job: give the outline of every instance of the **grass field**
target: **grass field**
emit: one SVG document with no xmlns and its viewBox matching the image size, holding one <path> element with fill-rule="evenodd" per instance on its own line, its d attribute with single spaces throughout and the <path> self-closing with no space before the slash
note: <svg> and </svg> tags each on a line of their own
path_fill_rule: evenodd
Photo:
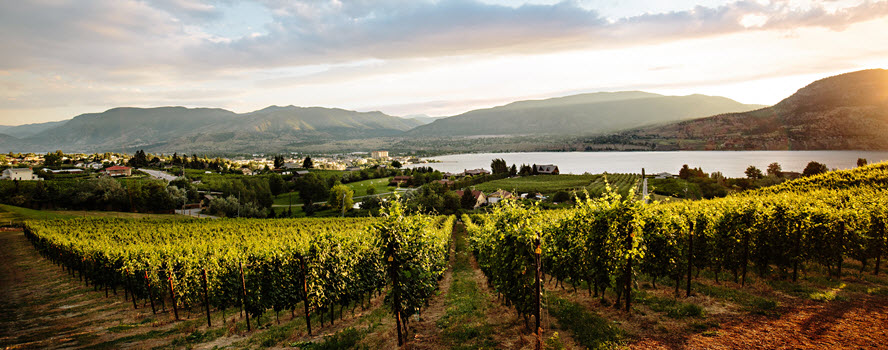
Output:
<svg viewBox="0 0 888 350">
<path fill-rule="evenodd" d="M 169 214 L 151 214 L 107 211 L 68 211 L 46 210 L 37 210 L 13 206 L 4 204 L 0 204 L 0 224 L 12 224 L 20 222 L 24 220 L 36 220 L 63 219 L 81 217 L 97 217 L 120 218 L 180 218 L 184 219 L 189 217 L 183 215 Z"/>
</svg>

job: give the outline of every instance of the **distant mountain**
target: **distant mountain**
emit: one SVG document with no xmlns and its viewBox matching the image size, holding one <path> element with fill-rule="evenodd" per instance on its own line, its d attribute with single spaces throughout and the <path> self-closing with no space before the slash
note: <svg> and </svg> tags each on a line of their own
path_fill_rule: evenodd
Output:
<svg viewBox="0 0 888 350">
<path fill-rule="evenodd" d="M 542 100 L 521 101 L 498 107 L 476 110 L 452 117 L 440 119 L 409 131 L 408 136 L 423 136 L 524 135 L 585 135 L 605 133 L 648 125 L 665 123 L 707 116 L 719 113 L 747 111 L 763 107 L 758 105 L 745 105 L 727 98 L 701 95 L 679 96 L 668 96 L 636 91 L 623 92 L 609 92 L 585 94 Z"/>
<path fill-rule="evenodd" d="M 444 117 L 432 117 L 425 114 L 418 114 L 414 115 L 410 115 L 404 116 L 402 118 L 410 120 L 414 120 L 422 124 L 419 125 L 423 125 L 431 123 L 438 119 L 442 118 Z"/>
<path fill-rule="evenodd" d="M 282 150 L 290 146 L 306 142 L 356 139 L 398 135 L 422 123 L 414 120 L 407 120 L 377 112 L 364 113 L 332 108 L 311 107 L 307 108 L 290 106 L 284 107 L 272 106 L 255 112 L 239 114 L 222 109 L 171 107 L 149 108 L 116 108 L 100 113 L 83 114 L 72 119 L 63 124 L 14 142 L 0 140 L 0 149 L 9 150 L 45 150 L 62 149 L 68 151 L 93 151 L 116 150 L 128 151 L 142 149 L 157 152 L 185 151 L 190 152 L 252 152 L 256 150 Z"/>
<path fill-rule="evenodd" d="M 59 121 L 40 123 L 27 124 L 15 126 L 0 126 L 0 132 L 16 138 L 27 138 L 48 129 L 61 125 L 67 122 L 67 120 Z"/>
<path fill-rule="evenodd" d="M 725 114 L 663 126 L 642 129 L 615 135 L 612 139 L 629 143 L 641 141 L 651 145 L 655 145 L 654 149 L 801 150 L 888 150 L 888 74 L 888 70 L 873 69 L 844 74 L 815 81 L 774 106 L 749 112 Z"/>
</svg>

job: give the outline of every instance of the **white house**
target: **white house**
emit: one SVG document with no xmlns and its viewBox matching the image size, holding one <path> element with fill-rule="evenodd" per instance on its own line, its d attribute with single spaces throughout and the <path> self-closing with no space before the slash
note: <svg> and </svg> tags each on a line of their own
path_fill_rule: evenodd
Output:
<svg viewBox="0 0 888 350">
<path fill-rule="evenodd" d="M 538 174 L 549 174 L 558 175 L 560 172 L 558 166 L 553 164 L 547 164 L 539 165 L 535 164 L 534 163 L 533 168 Z"/>
<path fill-rule="evenodd" d="M 672 178 L 675 176 L 667 172 L 660 172 L 662 173 L 655 174 L 654 177 L 656 179 L 667 179 Z"/>
<path fill-rule="evenodd" d="M 5 180 L 23 180 L 28 181 L 37 180 L 41 180 L 38 176 L 34 175 L 33 170 L 29 168 L 8 168 L 0 175 L 0 179 Z"/>
</svg>

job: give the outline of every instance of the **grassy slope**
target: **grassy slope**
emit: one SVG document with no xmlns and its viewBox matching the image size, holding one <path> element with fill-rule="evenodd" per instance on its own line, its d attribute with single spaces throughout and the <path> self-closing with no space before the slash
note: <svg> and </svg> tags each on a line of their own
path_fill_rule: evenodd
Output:
<svg viewBox="0 0 888 350">
<path fill-rule="evenodd" d="M 13 223 L 19 222 L 26 220 L 62 219 L 80 217 L 102 217 L 125 218 L 187 218 L 187 216 L 168 214 L 150 214 L 121 212 L 101 211 L 51 211 L 37 210 L 13 206 L 12 205 L 0 204 L 0 224 Z"/>
</svg>

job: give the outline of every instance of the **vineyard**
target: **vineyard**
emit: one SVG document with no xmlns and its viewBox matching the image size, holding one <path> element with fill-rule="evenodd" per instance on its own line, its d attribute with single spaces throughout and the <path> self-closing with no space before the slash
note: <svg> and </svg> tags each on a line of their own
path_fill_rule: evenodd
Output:
<svg viewBox="0 0 888 350">
<path fill-rule="evenodd" d="M 597 196 L 603 194 L 607 183 L 625 196 L 631 188 L 637 186 L 641 176 L 637 174 L 570 175 L 564 174 L 562 175 L 540 175 L 501 179 L 476 185 L 475 189 L 487 192 L 492 192 L 500 189 L 522 193 L 535 193 L 550 194 L 560 191 L 587 191 L 590 195 Z"/>
<path fill-rule="evenodd" d="M 179 320 L 181 311 L 205 313 L 207 329 L 240 313 L 248 330 L 269 325 L 255 321 L 288 312 L 308 334 L 328 331 L 346 310 L 384 305 L 390 321 L 389 332 L 368 326 L 363 334 L 369 338 L 388 337 L 409 348 L 460 348 L 461 343 L 515 348 L 571 346 L 593 348 L 626 345 L 631 333 L 645 334 L 628 345 L 651 341 L 649 328 L 665 319 L 689 318 L 687 328 L 710 332 L 716 321 L 703 322 L 705 313 L 726 308 L 725 304 L 698 306 L 701 295 L 771 318 L 782 310 L 779 302 L 794 302 L 799 295 L 806 300 L 840 300 L 848 296 L 863 297 L 877 319 L 884 319 L 888 281 L 881 277 L 888 238 L 888 164 L 878 164 L 847 171 L 837 171 L 720 199 L 646 204 L 636 194 L 638 175 L 611 174 L 597 178 L 584 189 L 589 193 L 570 209 L 543 210 L 537 205 L 506 201 L 484 214 L 463 215 L 459 226 L 455 217 L 408 215 L 396 200 L 378 218 L 173 220 L 83 218 L 26 222 L 25 235 L 41 255 L 99 293 L 123 293 L 131 308 L 151 308 L 153 314 L 170 308 L 169 319 Z M 763 343 L 726 343 L 731 347 L 758 347 Z M 850 333 L 850 337 L 878 337 L 884 330 L 869 334 Z M 439 327 L 443 338 L 425 337 Z M 699 348 L 709 347 L 705 340 L 696 340 Z M 847 303 L 840 313 L 853 315 Z M 736 311 L 720 319 L 733 321 Z M 688 342 L 681 338 L 667 348 Z M 358 334 L 346 329 L 336 334 Z M 842 315 L 828 321 L 840 323 Z M 637 327 L 629 333 L 621 327 Z"/>
<path fill-rule="evenodd" d="M 97 290 L 124 290 L 135 308 L 148 303 L 154 312 L 169 303 L 177 320 L 180 308 L 203 307 L 207 315 L 207 324 L 211 325 L 210 308 L 224 311 L 231 308 L 245 312 L 248 330 L 251 317 L 261 317 L 263 313 L 303 308 L 308 332 L 312 332 L 311 315 L 317 314 L 322 327 L 326 318 L 332 325 L 338 305 L 340 317 L 346 305 L 363 305 L 389 285 L 390 305 L 400 324 L 419 311 L 424 301 L 433 293 L 446 267 L 453 217 L 404 216 L 396 204 L 387 216 L 381 218 L 337 219 L 231 220 L 199 221 L 85 219 L 36 221 L 26 222 L 25 234 L 44 256 Z"/>
<path fill-rule="evenodd" d="M 633 279 L 643 275 L 653 281 L 672 280 L 677 295 L 681 284 L 687 297 L 692 293 L 692 277 L 703 269 L 714 277 L 716 283 L 727 278 L 745 286 L 750 267 L 759 276 L 773 274 L 796 282 L 800 270 L 814 264 L 824 267 L 831 276 L 841 277 L 846 259 L 857 260 L 861 271 L 869 270 L 878 276 L 886 250 L 886 226 L 888 222 L 888 163 L 854 170 L 834 172 L 743 195 L 706 201 L 645 205 L 635 198 L 633 188 L 626 196 L 608 188 L 602 197 L 582 199 L 574 209 L 543 212 L 536 207 L 507 202 L 488 215 L 464 216 L 479 264 L 494 290 L 527 321 L 536 319 L 538 331 L 541 314 L 541 286 L 545 275 L 556 280 L 556 285 L 567 284 L 588 290 L 589 294 L 603 299 L 607 290 L 615 292 L 615 305 L 624 305 L 627 312 L 632 311 Z"/>
</svg>

